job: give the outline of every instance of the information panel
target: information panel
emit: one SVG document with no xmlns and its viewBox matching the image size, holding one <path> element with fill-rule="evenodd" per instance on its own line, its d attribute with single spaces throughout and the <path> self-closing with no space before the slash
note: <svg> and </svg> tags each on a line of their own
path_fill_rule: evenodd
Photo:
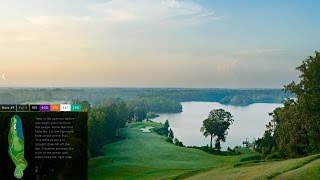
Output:
<svg viewBox="0 0 320 180">
<path fill-rule="evenodd" d="M 46 105 L 0 105 L 0 112 L 0 175 L 1 179 L 12 180 L 21 179 L 25 180 L 48 179 L 62 179 L 66 180 L 70 179 L 87 180 L 87 125 L 88 113 L 79 111 L 82 107 L 69 105 L 54 106 Z"/>
</svg>

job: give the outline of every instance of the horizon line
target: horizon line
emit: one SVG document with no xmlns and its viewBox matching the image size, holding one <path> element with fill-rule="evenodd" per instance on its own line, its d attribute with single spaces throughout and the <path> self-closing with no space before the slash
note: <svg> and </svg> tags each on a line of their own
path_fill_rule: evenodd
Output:
<svg viewBox="0 0 320 180">
<path fill-rule="evenodd" d="M 0 89 L 25 89 L 23 88 L 32 89 L 58 89 L 62 88 L 67 89 L 76 89 L 80 88 L 87 89 L 95 89 L 93 88 L 102 89 L 225 89 L 244 90 L 279 90 L 283 89 L 283 87 L 281 88 L 269 87 L 271 88 L 257 87 L 238 88 L 224 87 L 165 87 L 167 86 L 159 87 L 143 86 L 139 87 L 129 86 L 58 86 L 54 87 L 46 86 L 0 86 Z"/>
</svg>

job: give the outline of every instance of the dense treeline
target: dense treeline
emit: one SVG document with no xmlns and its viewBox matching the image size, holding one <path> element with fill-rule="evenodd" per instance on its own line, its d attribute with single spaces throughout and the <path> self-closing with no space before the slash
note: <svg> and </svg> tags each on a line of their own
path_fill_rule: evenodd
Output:
<svg viewBox="0 0 320 180">
<path fill-rule="evenodd" d="M 267 125 L 267 129 L 263 137 L 257 141 L 257 149 L 262 152 L 265 157 L 270 158 L 275 158 L 282 157 L 289 158 L 307 155 L 320 152 L 320 53 L 316 51 L 315 56 L 311 56 L 302 63 L 302 65 L 296 68 L 301 72 L 300 79 L 301 79 L 299 83 L 293 82 L 285 86 L 285 90 L 294 93 L 298 99 L 289 99 L 284 103 L 284 107 L 275 109 L 271 114 L 273 118 L 271 122 Z"/>
<path fill-rule="evenodd" d="M 180 103 L 175 101 L 174 100 L 162 97 L 139 97 L 135 96 L 125 101 L 126 107 L 127 105 L 129 115 L 129 119 L 135 119 L 136 121 L 140 121 L 140 122 L 145 119 L 152 119 L 159 116 L 157 113 L 177 113 L 182 112 L 182 107 Z M 122 100 L 119 98 L 104 98 L 94 105 L 96 107 L 105 107 L 106 105 L 110 105 L 118 102 Z"/>
<path fill-rule="evenodd" d="M 254 103 L 282 103 L 287 96 L 292 96 L 292 94 L 284 92 L 278 89 L 161 89 L 154 91 L 147 91 L 143 93 L 148 96 L 162 94 L 162 96 L 175 100 L 179 102 L 195 101 L 214 102 L 219 102 L 223 104 L 238 105 L 248 105 Z"/>
<path fill-rule="evenodd" d="M 130 98 L 127 103 L 129 109 L 133 111 L 134 111 L 135 108 L 139 108 L 143 109 L 147 112 L 166 113 L 177 113 L 182 112 L 182 107 L 180 103 L 174 100 L 159 96 L 155 97 L 146 97 L 138 96 L 136 97 Z"/>
<path fill-rule="evenodd" d="M 121 139 L 118 135 L 119 129 L 124 127 L 128 119 L 128 111 L 125 103 L 119 99 L 118 99 L 105 106 L 96 108 L 91 108 L 91 111 L 89 112 L 88 127 L 89 148 L 90 156 L 94 157 L 102 154 L 101 150 L 104 145 L 111 142 Z"/>
<path fill-rule="evenodd" d="M 163 88 L 71 88 L 26 88 L 22 89 L 16 88 L 0 88 L 0 97 L 1 102 L 16 103 L 30 102 L 49 101 L 69 101 L 73 99 L 80 99 L 89 102 L 94 105 L 100 103 L 102 99 L 113 98 L 120 98 L 127 101 L 132 98 L 138 97 L 159 98 L 159 97 L 173 100 L 177 102 L 196 101 L 219 102 L 223 104 L 240 105 L 248 105 L 252 103 L 282 103 L 286 97 L 293 95 L 288 94 L 278 89 L 199 89 Z"/>
</svg>

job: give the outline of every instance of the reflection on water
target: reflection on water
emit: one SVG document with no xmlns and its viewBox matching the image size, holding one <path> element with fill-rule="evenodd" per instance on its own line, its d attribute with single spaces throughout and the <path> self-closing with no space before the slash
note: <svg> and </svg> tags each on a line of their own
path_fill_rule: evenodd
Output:
<svg viewBox="0 0 320 180">
<path fill-rule="evenodd" d="M 263 137 L 262 136 L 265 130 L 265 126 L 272 118 L 267 114 L 272 111 L 276 108 L 282 106 L 282 104 L 264 103 L 258 103 L 247 106 L 241 106 L 223 105 L 219 103 L 211 102 L 182 102 L 183 112 L 174 114 L 160 114 L 160 117 L 155 118 L 154 121 L 159 122 L 164 122 L 168 119 L 175 136 L 186 145 L 190 146 L 191 145 L 201 146 L 206 145 L 210 143 L 210 139 L 208 136 L 206 139 L 200 131 L 202 125 L 202 121 L 206 118 L 211 110 L 221 108 L 225 110 L 230 112 L 234 117 L 234 123 L 230 127 L 226 142 L 221 144 L 223 148 L 232 147 L 232 148 L 237 145 L 242 145 L 242 141 L 247 138 L 251 141 L 255 138 Z"/>
</svg>

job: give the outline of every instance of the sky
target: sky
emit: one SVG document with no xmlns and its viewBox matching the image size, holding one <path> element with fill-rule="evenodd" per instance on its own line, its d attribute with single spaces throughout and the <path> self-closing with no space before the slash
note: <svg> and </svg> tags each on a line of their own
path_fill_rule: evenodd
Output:
<svg viewBox="0 0 320 180">
<path fill-rule="evenodd" d="M 270 0 L 225 1 L 203 0 L 67 0 L 0 0 L 0 76 L 4 74 L 5 80 L 0 78 L 0 87 L 163 87 L 208 88 L 280 88 L 294 80 L 298 80 L 299 73 L 295 68 L 305 59 L 319 49 L 320 38 L 319 33 L 320 1 Z"/>
</svg>

